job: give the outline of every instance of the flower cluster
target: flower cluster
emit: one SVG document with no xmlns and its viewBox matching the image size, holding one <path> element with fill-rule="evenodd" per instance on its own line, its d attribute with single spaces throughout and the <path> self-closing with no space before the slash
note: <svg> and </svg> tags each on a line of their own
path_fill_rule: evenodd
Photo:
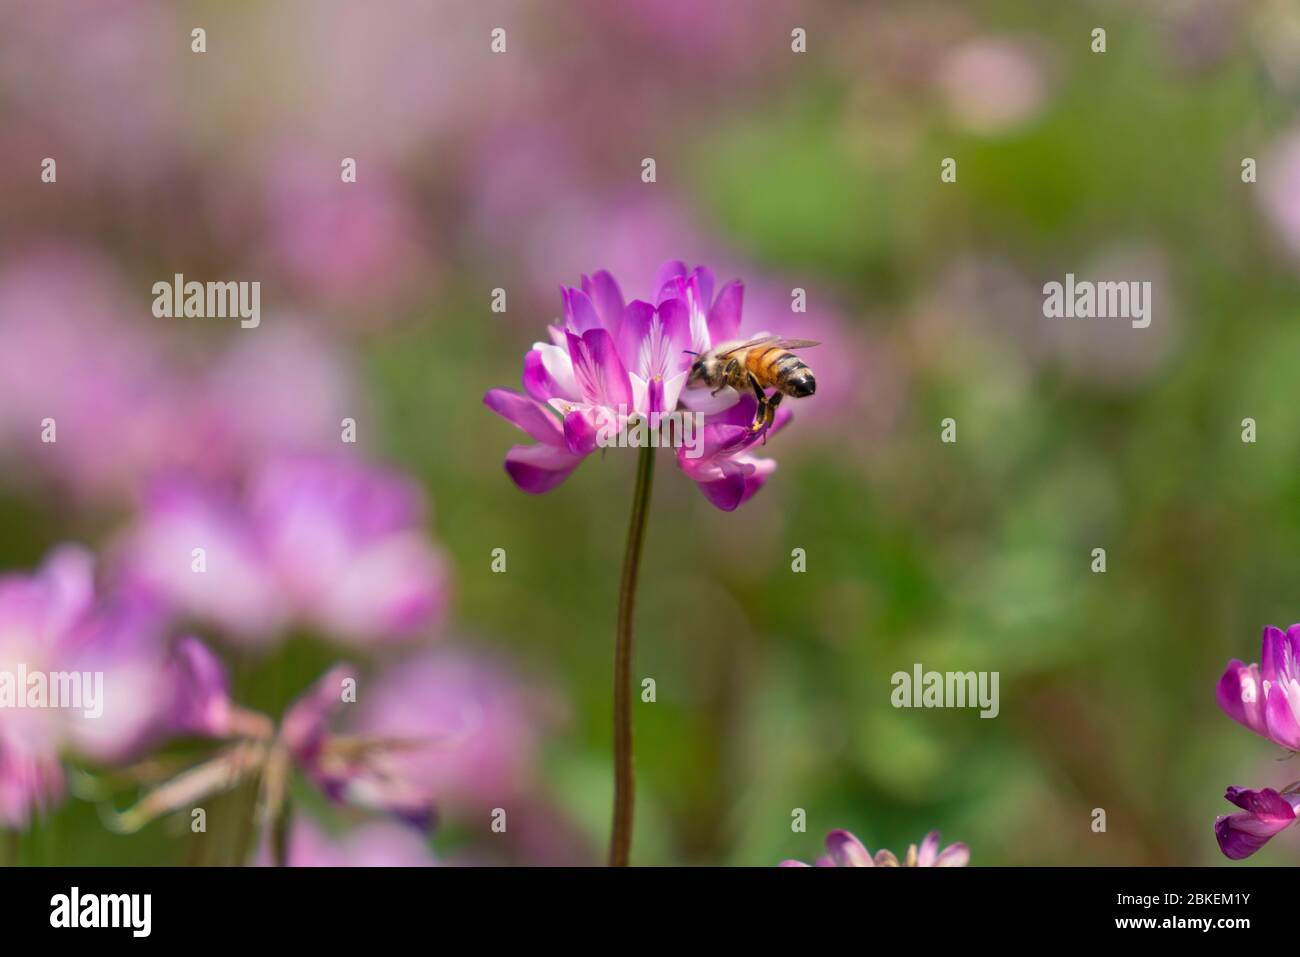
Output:
<svg viewBox="0 0 1300 957">
<path fill-rule="evenodd" d="M 0 671 L 10 679 L 17 673 L 40 675 L 47 683 L 54 674 L 103 674 L 103 696 L 97 716 L 64 707 L 7 708 L 0 724 L 0 827 L 23 827 L 34 812 L 49 808 L 62 798 L 65 787 L 62 756 L 70 753 L 94 762 L 112 762 L 127 759 L 171 736 L 222 734 L 229 724 L 224 674 L 209 651 L 193 636 L 167 641 L 164 617 L 156 606 L 129 591 L 109 596 L 96 594 L 93 557 L 81 547 L 65 546 L 55 550 L 35 574 L 12 573 L 0 577 Z"/>
<path fill-rule="evenodd" d="M 964 843 L 952 844 L 940 850 L 938 830 L 927 833 L 919 848 L 914 844 L 910 845 L 902 861 L 892 852 L 886 849 L 879 850 L 873 857 L 860 840 L 846 830 L 833 830 L 826 839 L 827 854 L 816 859 L 816 867 L 964 867 L 969 862 L 969 850 Z M 781 867 L 808 867 L 806 863 L 795 860 L 782 861 Z"/>
<path fill-rule="evenodd" d="M 1230 662 L 1217 687 L 1217 700 L 1223 711 L 1240 724 L 1291 752 L 1300 751 L 1300 624 L 1294 624 L 1285 632 L 1271 625 L 1264 629 L 1260 663 L 1247 665 L 1235 658 Z M 1232 786 L 1227 789 L 1225 799 L 1242 810 L 1216 819 L 1215 832 L 1221 850 L 1229 859 L 1238 860 L 1251 856 L 1275 835 L 1295 823 L 1300 815 L 1300 784 L 1298 780 L 1279 791 L 1269 788 L 1256 790 Z"/>
<path fill-rule="evenodd" d="M 273 458 L 254 471 L 243 491 L 199 482 L 187 477 L 156 481 L 133 527 L 122 537 L 120 560 L 130 584 L 194 619 L 219 625 L 235 640 L 264 645 L 274 640 L 288 623 L 307 623 L 342 641 L 361 646 L 412 637 L 439 623 L 447 606 L 449 574 L 442 554 L 426 539 L 424 499 L 415 484 L 387 470 L 344 458 L 313 455 Z M 192 554 L 197 542 L 203 552 Z"/>
<path fill-rule="evenodd" d="M 774 460 L 753 455 L 753 447 L 790 420 L 790 412 L 782 406 L 769 429 L 752 430 L 756 399 L 727 388 L 715 396 L 706 389 L 687 388 L 692 353 L 701 353 L 739 336 L 744 286 L 733 280 L 715 292 L 714 274 L 704 266 L 689 269 L 681 261 L 670 261 L 655 276 L 653 301 L 626 301 L 616 279 L 604 270 L 582 278 L 581 288 L 562 288 L 563 319 L 548 329 L 549 341 L 536 343 L 524 358 L 522 393 L 500 388 L 487 391 L 484 404 L 533 438 L 534 444 L 516 445 L 506 454 L 505 471 L 521 490 L 540 494 L 558 487 L 597 447 L 600 432 L 625 428 L 631 418 L 682 409 L 704 415 L 702 449 L 692 456 L 679 447 L 678 464 L 714 506 L 730 512 L 755 495 L 777 465 Z"/>
</svg>

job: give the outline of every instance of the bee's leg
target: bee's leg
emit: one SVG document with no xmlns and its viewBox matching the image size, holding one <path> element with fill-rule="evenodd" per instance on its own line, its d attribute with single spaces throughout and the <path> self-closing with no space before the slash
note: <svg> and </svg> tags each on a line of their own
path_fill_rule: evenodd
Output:
<svg viewBox="0 0 1300 957">
<path fill-rule="evenodd" d="M 779 391 L 774 393 L 768 401 L 764 410 L 763 423 L 761 427 L 764 433 L 763 440 L 763 444 L 766 445 L 767 432 L 773 424 L 776 410 L 784 396 Z"/>
<path fill-rule="evenodd" d="M 748 373 L 748 378 L 757 398 L 757 406 L 754 419 L 750 428 L 750 432 L 756 432 L 761 429 L 766 418 L 769 401 L 759 381 L 752 373 Z"/>
<path fill-rule="evenodd" d="M 711 395 L 715 396 L 728 386 L 739 366 L 738 360 L 733 358 L 724 367 L 722 373 L 722 385 L 712 391 Z"/>
</svg>

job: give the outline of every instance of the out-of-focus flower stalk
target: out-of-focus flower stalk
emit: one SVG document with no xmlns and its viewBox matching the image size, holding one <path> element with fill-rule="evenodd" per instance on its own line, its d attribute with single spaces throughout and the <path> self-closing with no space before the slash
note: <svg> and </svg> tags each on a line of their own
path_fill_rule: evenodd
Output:
<svg viewBox="0 0 1300 957">
<path fill-rule="evenodd" d="M 640 450 L 636 483 L 620 585 L 617 625 L 614 675 L 614 757 L 615 773 L 614 806 L 609 860 L 610 866 L 626 866 L 629 862 L 634 806 L 633 738 L 631 708 L 631 668 L 633 649 L 633 617 L 639 568 L 653 482 L 654 448 L 648 445 Z"/>
</svg>

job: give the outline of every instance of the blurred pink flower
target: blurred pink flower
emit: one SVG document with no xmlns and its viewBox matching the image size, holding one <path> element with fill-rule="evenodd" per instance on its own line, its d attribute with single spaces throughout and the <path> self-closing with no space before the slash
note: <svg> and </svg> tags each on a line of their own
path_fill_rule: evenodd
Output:
<svg viewBox="0 0 1300 957">
<path fill-rule="evenodd" d="M 522 796 L 534 783 L 534 764 L 549 704 L 540 695 L 523 685 L 510 671 L 492 659 L 460 650 L 442 648 L 395 664 L 374 679 L 362 702 L 355 727 L 363 735 L 420 741 L 424 746 L 394 753 L 387 758 L 394 776 L 414 782 L 438 803 L 455 809 L 495 807 Z"/>
<path fill-rule="evenodd" d="M 863 844 L 852 834 L 844 830 L 834 830 L 827 836 L 826 843 L 828 854 L 817 859 L 816 867 L 900 867 L 899 859 L 889 850 L 881 850 L 873 857 Z M 969 860 L 969 851 L 966 845 L 959 842 L 939 850 L 939 831 L 928 832 L 919 849 L 916 845 L 910 845 L 901 865 L 907 867 L 944 867 L 965 866 Z M 805 863 L 793 859 L 782 862 L 782 867 L 808 867 Z"/>
<path fill-rule="evenodd" d="M 170 5 L 152 0 L 106 0 L 88 5 L 71 0 L 0 4 L 0 97 L 8 109 L 42 124 L 56 134 L 47 154 L 57 158 L 62 172 L 74 169 L 83 176 L 108 174 L 121 182 L 144 182 L 176 161 L 185 98 L 177 95 L 182 59 L 189 55 L 188 27 L 182 27 Z"/>
<path fill-rule="evenodd" d="M 182 477 L 156 483 L 133 526 L 123 535 L 121 556 L 126 579 L 184 614 L 218 624 L 235 640 L 262 645 L 274 642 L 289 623 L 300 622 L 319 628 L 340 641 L 363 645 L 403 640 L 427 633 L 442 620 L 449 600 L 449 575 L 445 558 L 426 536 L 424 499 L 419 486 L 399 474 L 341 456 L 302 455 L 274 459 L 255 471 L 243 492 Z"/>
<path fill-rule="evenodd" d="M 22 707 L 0 709 L 0 826 L 24 826 L 32 811 L 48 807 L 62 796 L 61 754 L 69 751 L 103 764 L 121 761 L 175 734 L 219 735 L 225 733 L 229 714 L 224 675 L 210 652 L 192 637 L 168 643 L 158 613 L 132 595 L 97 596 L 91 554 L 78 546 L 62 546 L 51 553 L 44 565 L 33 574 L 11 573 L 0 577 L 0 673 L 15 684 L 13 691 L 25 701 L 30 687 L 17 685 L 19 674 L 41 675 L 50 689 L 56 673 L 80 673 L 84 707 Z"/>
<path fill-rule="evenodd" d="M 345 694 L 348 686 L 355 688 L 357 677 L 349 665 L 338 665 L 324 675 L 284 713 L 279 736 L 296 766 L 311 779 L 324 794 L 338 802 L 394 814 L 425 830 L 433 824 L 433 797 L 425 785 L 400 758 L 402 754 L 425 752 L 431 744 L 415 733 L 348 735 L 334 732 L 330 725 L 343 706 L 356 698 Z"/>
<path fill-rule="evenodd" d="M 234 739 L 202 763 L 155 787 L 131 808 L 113 817 L 111 824 L 118 832 L 131 833 L 160 817 L 254 778 L 259 786 L 259 817 L 264 840 L 268 839 L 285 808 L 293 769 L 300 771 L 333 801 L 396 816 L 425 831 L 433 824 L 433 805 L 426 790 L 407 777 L 387 758 L 391 753 L 424 748 L 427 742 L 417 739 L 339 734 L 330 726 L 342 708 L 356 700 L 356 672 L 342 663 L 329 670 L 286 709 L 278 728 L 267 716 L 228 704 L 225 736 Z M 225 676 L 218 664 L 209 674 Z"/>
<path fill-rule="evenodd" d="M 235 336 L 226 351 L 209 360 L 198 383 L 196 399 L 187 410 L 186 453 L 177 460 L 203 475 L 237 478 L 269 458 L 295 453 L 324 452 L 338 448 L 345 418 L 365 421 L 364 401 L 351 366 L 339 345 L 304 321 L 281 315 L 273 326 L 259 328 L 254 336 Z"/>
<path fill-rule="evenodd" d="M 1300 128 L 1287 132 L 1274 144 L 1260 161 L 1260 198 L 1264 212 L 1292 257 L 1300 259 Z"/>
<path fill-rule="evenodd" d="M 392 316 L 398 302 L 410 296 L 415 289 L 426 295 L 434 278 L 431 253 L 412 197 L 406 195 L 403 181 L 376 156 L 363 154 L 353 157 L 358 163 L 355 182 L 342 182 L 339 150 L 282 144 L 256 164 L 263 183 L 264 220 L 259 231 L 261 241 L 255 262 L 281 270 L 299 294 L 328 306 L 355 310 L 363 306 L 367 325 L 380 325 Z"/>
<path fill-rule="evenodd" d="M 153 320 L 143 295 L 135 306 L 106 265 L 94 255 L 71 247 L 48 247 L 11 260 L 0 273 L 0 435 L 0 455 L 24 462 L 24 470 L 6 470 L 10 474 L 39 473 L 75 491 L 93 495 L 122 493 L 157 457 L 157 449 L 169 447 L 176 386 L 161 351 L 144 326 Z M 128 320 L 133 313 L 142 316 L 135 325 Z"/>
<path fill-rule="evenodd" d="M 273 4 L 250 4 L 232 8 L 239 37 L 253 41 L 241 47 L 242 57 L 213 57 L 206 83 L 194 96 L 204 98 L 211 115 L 234 115 L 241 137 L 250 140 L 281 134 L 285 117 L 293 117 L 293 132 L 324 142 L 355 144 L 354 149 L 395 159 L 410 155 L 423 163 L 429 145 L 481 119 L 485 106 L 512 89 L 513 68 L 528 72 L 529 44 L 512 41 L 508 57 L 492 57 L 488 46 L 492 27 L 521 23 L 516 0 L 480 0 L 472 4 L 429 3 L 424 0 L 390 0 L 378 5 L 358 5 L 347 0 L 280 0 Z"/>
<path fill-rule="evenodd" d="M 292 867 L 422 867 L 437 866 L 437 862 L 429 848 L 427 837 L 421 830 L 390 821 L 369 821 L 356 826 L 337 836 L 329 835 L 317 823 L 296 812 L 291 825 L 286 852 L 286 865 Z M 271 861 L 269 843 L 264 839 L 258 852 L 258 863 L 266 867 Z"/>
<path fill-rule="evenodd" d="M 1045 66 L 1035 48 L 1027 42 L 1008 37 L 988 36 L 964 42 L 947 55 L 940 67 L 938 84 L 950 114 L 958 125 L 975 133 L 994 135 L 1024 124 L 1040 110 L 1046 97 Z"/>
</svg>

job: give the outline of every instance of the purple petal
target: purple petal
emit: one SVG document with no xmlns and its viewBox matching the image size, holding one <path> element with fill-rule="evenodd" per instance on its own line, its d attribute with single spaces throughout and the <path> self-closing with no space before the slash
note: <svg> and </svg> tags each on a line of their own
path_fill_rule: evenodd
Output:
<svg viewBox="0 0 1300 957">
<path fill-rule="evenodd" d="M 827 836 L 826 845 L 829 855 L 838 867 L 865 867 L 874 866 L 870 853 L 860 841 L 848 831 L 836 829 Z"/>
<path fill-rule="evenodd" d="M 627 306 L 623 314 L 618 342 L 620 355 L 629 371 L 648 381 L 657 378 L 668 378 L 686 369 L 690 363 L 690 357 L 685 351 L 690 345 L 689 316 L 681 300 L 671 299 L 661 304 L 658 309 L 643 301 L 635 301 Z"/>
<path fill-rule="evenodd" d="M 585 457 L 597 448 L 597 427 L 590 410 L 575 409 L 566 414 L 564 419 L 563 434 L 568 451 L 576 456 Z"/>
<path fill-rule="evenodd" d="M 711 504 L 723 511 L 734 511 L 744 500 L 746 487 L 744 474 L 722 472 L 718 478 L 702 481 L 696 480 L 700 490 Z"/>
<path fill-rule="evenodd" d="M 94 556 L 87 550 L 79 546 L 65 545 L 53 550 L 41 568 L 40 577 L 50 590 L 50 611 L 55 620 L 50 623 L 54 630 L 61 631 L 68 627 L 88 611 L 94 598 Z"/>
<path fill-rule="evenodd" d="M 1248 857 L 1260 849 L 1271 837 L 1293 824 L 1296 819 L 1296 808 L 1300 803 L 1300 795 L 1283 795 L 1272 789 L 1252 790 L 1233 786 L 1228 788 L 1224 798 L 1243 809 L 1243 812 L 1221 817 L 1216 820 L 1215 831 L 1222 852 L 1231 859 L 1238 860 Z"/>
<path fill-rule="evenodd" d="M 356 673 L 350 665 L 340 663 L 328 671 L 287 709 L 281 723 L 281 734 L 287 746 L 301 763 L 307 766 L 313 765 L 326 735 L 328 721 L 341 707 L 344 701 L 344 681 L 356 679 Z"/>
<path fill-rule="evenodd" d="M 11 748 L 0 745 L 0 826 L 13 829 L 25 829 L 34 812 L 43 812 L 58 803 L 64 792 L 64 775 L 57 753 L 34 753 L 22 748 Z"/>
<path fill-rule="evenodd" d="M 1263 689 L 1258 667 L 1254 665 L 1247 665 L 1234 658 L 1229 664 L 1216 689 L 1216 698 L 1221 709 L 1231 718 L 1251 730 L 1263 736 L 1268 735 L 1263 708 Z"/>
<path fill-rule="evenodd" d="M 708 315 L 708 327 L 711 340 L 714 344 L 737 338 L 741 322 L 744 289 L 741 282 L 733 280 L 724 286 Z"/>
<path fill-rule="evenodd" d="M 624 299 L 618 284 L 608 271 L 600 270 L 591 277 L 583 276 L 582 281 L 583 289 L 594 305 L 603 326 L 616 334 L 624 311 Z"/>
<path fill-rule="evenodd" d="M 1259 670 L 1262 678 L 1267 681 L 1271 682 L 1275 681 L 1279 673 L 1284 671 L 1286 658 L 1290 650 L 1290 643 L 1285 633 L 1273 626 L 1268 626 L 1264 629 Z"/>
<path fill-rule="evenodd" d="M 934 867 L 959 867 L 968 865 L 970 854 L 967 845 L 963 843 L 954 843 L 940 852 L 934 863 Z"/>
<path fill-rule="evenodd" d="M 1264 716 L 1267 727 L 1267 737 L 1292 751 L 1300 751 L 1300 721 L 1296 720 L 1300 712 L 1300 684 L 1291 679 L 1283 677 L 1270 687 L 1266 696 Z"/>
<path fill-rule="evenodd" d="M 782 862 L 778 867 L 793 867 L 806 868 L 811 867 L 807 863 L 791 859 L 789 859 Z"/>
<path fill-rule="evenodd" d="M 546 369 L 541 350 L 533 349 L 528 352 L 525 357 L 522 383 L 526 392 L 533 398 L 543 403 L 560 394 L 557 383 Z"/>
<path fill-rule="evenodd" d="M 558 448 L 564 446 L 564 435 L 556 416 L 545 406 L 536 400 L 504 388 L 493 388 L 486 393 L 483 401 L 486 406 L 539 441 Z"/>
<path fill-rule="evenodd" d="M 580 289 L 570 287 L 562 289 L 565 326 L 567 331 L 581 335 L 590 330 L 603 328 L 600 316 L 588 295 Z"/>
<path fill-rule="evenodd" d="M 692 296 L 696 298 L 696 303 L 701 312 L 708 313 L 713 302 L 714 280 L 714 273 L 705 266 L 698 266 L 692 271 L 687 284 Z"/>
<path fill-rule="evenodd" d="M 228 677 L 220 660 L 196 637 L 184 637 L 176 643 L 170 664 L 171 685 L 175 688 L 175 700 L 169 720 L 170 729 L 182 733 L 207 735 L 217 737 L 226 735 L 229 731 L 231 708 Z"/>
<path fill-rule="evenodd" d="M 506 455 L 505 470 L 515 484 L 523 491 L 533 494 L 545 493 L 560 485 L 582 461 L 582 457 L 573 455 L 566 449 L 539 444 L 512 447 Z"/>
<path fill-rule="evenodd" d="M 685 263 L 679 260 L 671 260 L 666 262 L 657 270 L 652 287 L 655 293 L 657 303 L 659 295 L 665 285 L 674 284 L 676 280 L 685 278 L 688 271 Z"/>
<path fill-rule="evenodd" d="M 612 336 L 606 329 L 592 329 L 579 336 L 569 332 L 568 339 L 569 351 L 577 382 L 585 400 L 615 410 L 632 408 L 632 391 L 629 377 L 620 359 Z"/>
<path fill-rule="evenodd" d="M 916 866 L 921 867 L 932 867 L 938 855 L 938 848 L 940 835 L 937 830 L 931 830 L 923 840 L 917 855 Z"/>
<path fill-rule="evenodd" d="M 656 310 L 649 303 L 639 300 L 635 300 L 624 308 L 620 322 L 617 341 L 619 354 L 627 370 L 646 379 L 650 378 L 651 354 L 647 347 Z"/>
<path fill-rule="evenodd" d="M 664 382 L 662 378 L 656 376 L 647 383 L 647 412 L 662 412 L 671 410 L 665 409 Z"/>
</svg>

